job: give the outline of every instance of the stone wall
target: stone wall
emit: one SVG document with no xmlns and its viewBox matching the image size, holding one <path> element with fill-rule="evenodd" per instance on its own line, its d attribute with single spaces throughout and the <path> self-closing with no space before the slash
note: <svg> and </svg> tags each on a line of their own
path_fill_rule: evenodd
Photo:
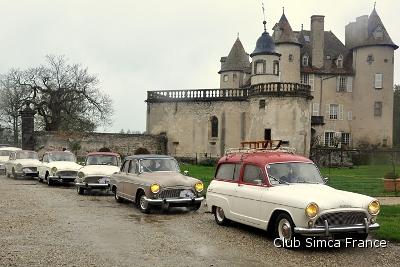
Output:
<svg viewBox="0 0 400 267">
<path fill-rule="evenodd" d="M 101 148 L 106 147 L 112 151 L 117 152 L 124 156 L 133 155 L 136 149 L 140 148 L 145 148 L 155 154 L 167 154 L 167 137 L 162 134 L 158 135 L 144 134 L 129 134 L 107 133 L 94 133 L 62 132 L 35 132 L 35 149 L 41 156 L 45 151 L 54 150 L 61 150 L 65 148 L 77 154 L 77 156 L 83 156 L 90 152 L 97 151 Z M 76 150 L 79 146 L 80 150 Z"/>
</svg>

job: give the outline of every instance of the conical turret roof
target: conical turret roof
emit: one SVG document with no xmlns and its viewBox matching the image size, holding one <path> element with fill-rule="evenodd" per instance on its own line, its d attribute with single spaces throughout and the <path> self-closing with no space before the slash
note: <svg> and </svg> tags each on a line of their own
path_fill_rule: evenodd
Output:
<svg viewBox="0 0 400 267">
<path fill-rule="evenodd" d="M 374 8 L 370 15 L 368 19 L 368 37 L 364 45 L 386 45 L 391 46 L 395 49 L 399 48 L 398 47 L 391 39 L 382 22 L 374 6 Z"/>
<path fill-rule="evenodd" d="M 230 51 L 229 55 L 225 58 L 223 58 L 221 69 L 219 73 L 227 71 L 246 71 L 250 66 L 249 56 L 245 51 L 243 46 L 239 38 L 240 37 L 238 37 L 235 42 Z"/>
<path fill-rule="evenodd" d="M 274 32 L 272 37 L 276 44 L 283 43 L 291 43 L 301 45 L 301 44 L 297 38 L 291 27 L 289 22 L 284 13 L 283 13 L 278 23 L 275 24 L 274 29 L 273 27 Z"/>
</svg>

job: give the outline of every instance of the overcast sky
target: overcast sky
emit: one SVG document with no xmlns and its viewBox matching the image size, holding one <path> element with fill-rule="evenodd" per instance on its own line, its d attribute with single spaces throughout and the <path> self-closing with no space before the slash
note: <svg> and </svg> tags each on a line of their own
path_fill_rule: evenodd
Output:
<svg viewBox="0 0 400 267">
<path fill-rule="evenodd" d="M 0 73 L 6 73 L 11 67 L 25 68 L 42 64 L 46 54 L 65 55 L 71 62 L 81 63 L 89 68 L 90 72 L 98 75 L 103 89 L 114 100 L 114 125 L 102 130 L 110 132 L 118 132 L 122 129 L 145 131 L 146 121 L 146 91 L 166 89 L 219 88 L 219 79 L 220 57 L 228 54 L 239 32 L 245 50 L 250 54 L 254 49 L 256 40 L 262 32 L 262 20 L 261 1 L 265 4 L 268 32 L 280 17 L 284 6 L 286 15 L 293 29 L 298 31 L 303 23 L 305 29 L 309 29 L 311 14 L 325 15 L 325 30 L 331 30 L 344 43 L 345 25 L 362 15 L 369 15 L 373 8 L 374 0 L 338 0 L 334 1 L 314 0 L 277 0 L 273 1 L 245 0 L 167 0 L 163 1 L 145 0 L 0 0 L 0 52 Z M 376 9 L 395 44 L 400 44 L 398 11 L 400 7 L 400 2 L 395 0 L 377 0 Z M 395 53 L 395 83 L 400 83 L 399 64 L 399 49 Z"/>
</svg>

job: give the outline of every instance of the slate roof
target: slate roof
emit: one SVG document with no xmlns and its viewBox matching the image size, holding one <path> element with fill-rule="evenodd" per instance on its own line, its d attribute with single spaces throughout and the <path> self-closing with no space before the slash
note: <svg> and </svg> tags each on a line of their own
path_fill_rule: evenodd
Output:
<svg viewBox="0 0 400 267">
<path fill-rule="evenodd" d="M 217 73 L 221 73 L 227 71 L 243 71 L 248 73 L 250 70 L 250 65 L 249 56 L 245 51 L 241 42 L 239 38 L 237 38 L 227 57 L 221 57 L 221 70 Z"/>
<path fill-rule="evenodd" d="M 273 28 L 274 32 L 272 36 L 275 43 L 275 44 L 284 43 L 290 43 L 297 44 L 301 45 L 291 27 L 289 22 L 284 13 L 283 13 L 278 23 L 277 22 Z"/>
<path fill-rule="evenodd" d="M 303 30 L 301 31 L 295 31 L 294 33 L 301 44 L 301 57 L 306 54 L 309 58 L 309 66 L 305 67 L 301 66 L 301 72 L 322 73 L 349 74 L 353 74 L 352 67 L 352 54 L 350 50 L 330 31 L 324 31 L 324 66 L 321 68 L 316 68 L 311 66 L 312 60 L 311 31 Z M 336 60 L 341 54 L 343 58 L 343 68 L 337 68 L 336 64 Z M 330 59 L 327 59 L 327 56 L 330 56 Z"/>
<path fill-rule="evenodd" d="M 257 39 L 255 50 L 250 54 L 250 58 L 251 57 L 258 55 L 268 55 L 273 54 L 280 55 L 280 54 L 276 52 L 274 40 L 272 38 L 269 34 L 268 32 L 264 31 L 261 36 Z"/>
</svg>

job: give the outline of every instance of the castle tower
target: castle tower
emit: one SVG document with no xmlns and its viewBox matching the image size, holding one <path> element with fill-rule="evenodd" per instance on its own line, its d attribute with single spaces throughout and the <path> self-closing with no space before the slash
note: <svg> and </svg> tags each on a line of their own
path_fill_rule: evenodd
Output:
<svg viewBox="0 0 400 267">
<path fill-rule="evenodd" d="M 282 82 L 291 82 L 300 83 L 300 49 L 301 45 L 293 31 L 286 17 L 284 11 L 279 21 L 273 28 L 274 32 L 272 36 L 276 46 L 276 51 L 281 54 L 280 61 L 280 76 Z"/>
<path fill-rule="evenodd" d="M 391 39 L 374 7 L 372 12 L 369 17 L 365 16 L 357 18 L 356 22 L 349 23 L 346 27 L 346 46 L 352 49 L 353 57 L 353 68 L 355 73 L 354 80 L 353 100 L 358 103 L 354 106 L 353 115 L 355 119 L 352 125 L 353 138 L 361 143 L 365 143 L 383 146 L 392 146 L 393 112 L 393 83 L 394 61 L 394 50 L 398 48 Z"/>
<path fill-rule="evenodd" d="M 218 73 L 220 74 L 220 88 L 240 88 L 244 86 L 247 82 L 249 78 L 250 71 L 250 67 L 249 56 L 245 51 L 239 37 L 238 37 L 230 51 L 229 55 L 226 57 L 221 57 L 221 69 Z"/>
<path fill-rule="evenodd" d="M 261 36 L 257 40 L 255 49 L 250 56 L 252 58 L 251 73 L 251 85 L 262 84 L 260 83 L 279 82 L 280 78 L 279 60 L 281 55 L 276 51 L 275 44 L 272 38 L 266 30 L 266 21 L 263 21 L 264 27 L 264 31 Z"/>
</svg>

